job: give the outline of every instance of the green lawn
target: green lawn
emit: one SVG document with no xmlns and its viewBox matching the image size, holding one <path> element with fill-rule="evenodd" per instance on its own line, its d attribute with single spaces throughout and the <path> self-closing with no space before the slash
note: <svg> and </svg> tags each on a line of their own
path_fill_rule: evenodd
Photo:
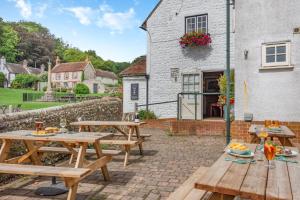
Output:
<svg viewBox="0 0 300 200">
<path fill-rule="evenodd" d="M 23 102 L 22 99 L 22 94 L 25 93 L 42 93 L 40 92 L 34 91 L 32 90 L 16 89 L 0 88 L 0 105 L 6 104 L 7 105 L 13 105 L 22 104 L 21 110 L 31 110 L 36 109 L 43 108 L 60 105 L 64 104 L 65 103 L 51 102 Z"/>
</svg>

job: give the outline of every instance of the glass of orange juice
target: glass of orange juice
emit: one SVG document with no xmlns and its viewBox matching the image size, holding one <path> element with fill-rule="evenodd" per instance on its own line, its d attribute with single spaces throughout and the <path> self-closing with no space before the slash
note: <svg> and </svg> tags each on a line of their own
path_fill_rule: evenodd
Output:
<svg viewBox="0 0 300 200">
<path fill-rule="evenodd" d="M 275 167 L 274 161 L 273 161 L 275 157 L 276 153 L 276 145 L 271 141 L 269 141 L 265 143 L 264 148 L 264 153 L 269 163 L 267 166 L 268 167 L 270 168 L 268 169 L 274 169 Z"/>
<path fill-rule="evenodd" d="M 272 125 L 272 121 L 270 120 L 265 120 L 264 124 L 266 128 L 267 128 Z"/>
</svg>

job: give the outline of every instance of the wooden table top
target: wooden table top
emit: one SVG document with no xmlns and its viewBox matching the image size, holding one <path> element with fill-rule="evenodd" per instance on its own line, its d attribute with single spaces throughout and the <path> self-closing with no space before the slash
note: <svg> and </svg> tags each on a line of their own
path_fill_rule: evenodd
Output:
<svg viewBox="0 0 300 200">
<path fill-rule="evenodd" d="M 139 126 L 143 124 L 145 124 L 145 122 L 138 122 L 138 123 L 130 121 L 77 121 L 79 122 L 74 122 L 70 123 L 70 125 L 75 126 Z"/>
<path fill-rule="evenodd" d="M 195 188 L 213 192 L 217 192 L 223 194 L 236 196 L 240 196 L 243 198 L 249 198 L 253 200 L 264 200 L 279 199 L 300 200 L 300 155 L 291 159 L 298 161 L 298 163 L 293 163 L 274 160 L 275 169 L 268 169 L 267 165 L 268 161 L 264 158 L 264 161 L 258 161 L 254 164 L 239 164 L 229 161 L 225 161 L 225 158 L 235 158 L 225 153 L 224 153 L 195 184 Z M 255 151 L 257 145 L 251 144 L 246 144 L 251 150 Z M 295 148 L 290 149 L 299 151 Z"/>
<path fill-rule="evenodd" d="M 282 130 L 281 132 L 268 132 L 268 135 L 271 137 L 293 138 L 297 137 L 296 136 L 294 132 L 290 130 L 287 126 L 281 126 Z M 264 125 L 260 125 L 252 124 L 250 127 L 248 132 L 253 135 L 256 134 L 256 129 L 261 130 L 259 129 L 264 128 Z"/>
<path fill-rule="evenodd" d="M 0 133 L 0 139 L 19 140 L 41 141 L 58 142 L 62 142 L 75 143 L 82 142 L 93 143 L 97 141 L 113 135 L 112 133 L 101 133 L 83 132 L 77 133 L 79 132 L 73 132 L 67 133 L 57 134 L 53 136 L 43 137 L 30 135 L 35 131 L 31 130 L 20 130 L 18 131 L 14 131 L 10 132 Z"/>
</svg>

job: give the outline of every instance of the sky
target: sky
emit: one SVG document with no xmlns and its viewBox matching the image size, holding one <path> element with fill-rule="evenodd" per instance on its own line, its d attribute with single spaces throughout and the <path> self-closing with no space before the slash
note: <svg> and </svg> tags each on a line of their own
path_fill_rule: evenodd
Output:
<svg viewBox="0 0 300 200">
<path fill-rule="evenodd" d="M 139 28 L 142 23 L 157 4 L 158 0 L 0 0 L 0 17 L 7 21 L 19 21 L 21 20 L 37 22 L 48 28 L 50 32 L 61 38 L 66 42 L 82 50 L 95 50 L 99 56 L 106 60 L 121 61 L 131 61 L 138 56 L 146 54 L 146 48 L 147 44 L 146 37 L 146 32 Z"/>
</svg>

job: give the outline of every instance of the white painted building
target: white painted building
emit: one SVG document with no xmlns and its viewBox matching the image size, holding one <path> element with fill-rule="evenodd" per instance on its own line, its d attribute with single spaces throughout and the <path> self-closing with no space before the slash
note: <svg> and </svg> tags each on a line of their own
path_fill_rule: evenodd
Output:
<svg viewBox="0 0 300 200">
<path fill-rule="evenodd" d="M 121 72 L 120 75 L 123 79 L 123 112 L 125 113 L 134 112 L 136 104 L 140 105 L 144 105 L 146 104 L 147 86 L 146 63 L 146 59 L 143 59 L 138 62 L 132 65 L 128 68 Z M 145 109 L 145 106 L 143 106 L 142 109 Z"/>
<path fill-rule="evenodd" d="M 252 113 L 255 121 L 262 121 L 266 119 L 271 119 L 283 121 L 300 121 L 300 111 L 299 107 L 300 93 L 300 0 L 278 0 L 274 1 L 264 0 L 236 0 L 236 28 L 235 41 L 236 91 L 235 115 L 237 120 L 243 120 L 245 112 Z"/>
<path fill-rule="evenodd" d="M 226 55 L 226 9 L 224 0 L 184 0 L 174 0 L 172 1 L 162 0 L 150 14 L 141 27 L 148 32 L 147 73 L 149 76 L 149 103 L 152 104 L 177 100 L 177 94 L 183 92 L 218 92 L 218 88 L 215 88 L 218 78 L 225 71 Z M 197 111 L 197 119 L 201 119 L 207 117 L 212 117 L 211 106 L 217 103 L 218 99 L 218 95 L 206 96 L 198 96 L 196 105 L 193 96 L 185 95 L 182 99 L 182 108 L 181 112 L 182 118 L 189 119 L 193 119 L 195 115 L 195 106 Z M 184 34 L 194 31 L 199 31 L 210 34 L 212 41 L 210 47 L 181 48 L 179 41 Z M 173 118 L 177 117 L 177 102 L 149 106 L 150 110 L 153 110 L 158 117 L 163 118 Z M 221 112 L 219 111 L 213 117 L 220 116 Z M 232 59 L 234 54 L 232 51 Z"/>
</svg>

